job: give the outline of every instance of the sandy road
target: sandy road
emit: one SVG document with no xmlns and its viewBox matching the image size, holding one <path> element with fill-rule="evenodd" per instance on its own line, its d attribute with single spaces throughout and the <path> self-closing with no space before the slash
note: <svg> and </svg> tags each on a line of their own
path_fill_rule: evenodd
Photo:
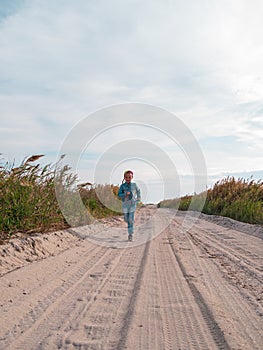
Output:
<svg viewBox="0 0 263 350">
<path fill-rule="evenodd" d="M 138 231 L 133 244 L 127 243 L 124 235 L 121 249 L 109 244 L 105 246 L 96 244 L 87 239 L 78 240 L 60 253 L 25 265 L 0 277 L 0 324 L 0 349 L 49 349 L 91 349 L 95 350 L 110 349 L 154 349 L 158 350 L 167 349 L 181 350 L 202 349 L 262 349 L 263 340 L 262 269 L 263 242 L 261 238 L 199 219 L 188 232 L 182 231 L 183 215 L 172 217 L 170 210 L 158 210 L 147 207 L 138 211 L 136 219 L 138 226 L 146 223 L 145 230 Z M 120 239 L 113 226 L 106 234 L 114 239 Z M 170 223 L 159 235 L 155 234 L 164 222 Z M 148 241 L 138 245 L 143 236 L 148 235 Z M 116 226 L 124 230 L 122 222 L 116 222 Z"/>
</svg>

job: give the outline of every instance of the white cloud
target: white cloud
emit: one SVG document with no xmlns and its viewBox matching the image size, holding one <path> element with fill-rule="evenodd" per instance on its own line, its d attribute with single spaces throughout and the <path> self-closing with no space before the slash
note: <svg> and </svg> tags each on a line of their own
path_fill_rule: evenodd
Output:
<svg viewBox="0 0 263 350">
<path fill-rule="evenodd" d="M 139 102 L 160 106 L 180 117 L 193 132 L 203 148 L 209 171 L 220 172 L 225 170 L 260 169 L 262 163 L 263 65 L 262 14 L 263 6 L 260 0 L 251 2 L 247 0 L 199 1 L 190 0 L 184 1 L 102 1 L 96 2 L 80 0 L 74 1 L 28 1 L 12 7 L 5 3 L 0 21 L 0 43 L 1 47 L 0 66 L 0 79 L 1 152 L 10 156 L 14 155 L 22 157 L 30 153 L 38 152 L 50 154 L 50 160 L 57 152 L 66 135 L 77 122 L 96 110 L 116 103 Z M 159 138 L 159 147 L 171 151 L 168 143 Z M 116 132 L 108 136 L 115 142 L 119 141 Z"/>
</svg>

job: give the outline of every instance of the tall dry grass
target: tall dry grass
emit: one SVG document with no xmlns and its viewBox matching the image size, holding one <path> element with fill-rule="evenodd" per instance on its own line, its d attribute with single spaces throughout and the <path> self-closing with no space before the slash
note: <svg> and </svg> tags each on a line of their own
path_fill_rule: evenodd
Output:
<svg viewBox="0 0 263 350">
<path fill-rule="evenodd" d="M 88 183 L 76 186 L 78 181 L 77 176 L 72 174 L 69 167 L 67 165 L 60 168 L 58 163 L 41 166 L 37 161 L 44 155 L 35 155 L 26 159 L 17 167 L 7 162 L 3 163 L 0 169 L 0 242 L 9 238 L 17 232 L 26 233 L 43 232 L 65 228 L 69 226 L 62 213 L 57 201 L 56 191 L 59 183 L 63 188 L 64 202 L 63 204 L 65 209 L 74 214 L 76 225 L 81 224 L 85 209 L 77 207 L 79 195 L 93 218 L 99 218 L 111 215 L 116 215 L 116 212 L 105 207 L 99 200 L 96 191 L 96 186 L 87 187 Z M 117 186 L 109 189 L 116 195 L 117 190 Z M 108 192 L 109 188 L 102 185 L 100 189 Z"/>
<path fill-rule="evenodd" d="M 13 164 L 5 163 L 0 169 L 0 239 L 4 240 L 10 237 L 17 232 L 25 232 L 30 233 L 38 231 L 43 232 L 66 227 L 67 225 L 62 215 L 56 200 L 55 193 L 55 188 L 54 184 L 55 172 L 54 166 L 50 164 L 41 167 L 40 164 L 33 164 L 44 155 L 34 155 L 23 161 L 18 167 L 14 167 Z M 61 177 L 68 181 L 70 177 L 65 170 L 61 172 Z"/>
<path fill-rule="evenodd" d="M 250 179 L 228 177 L 221 180 L 216 183 L 213 188 L 207 191 L 207 198 L 203 212 L 207 214 L 213 214 L 225 216 L 244 222 L 256 224 L 263 224 L 263 183 L 261 180 L 257 181 Z"/>
<path fill-rule="evenodd" d="M 205 204 L 201 211 L 207 214 L 219 215 L 229 217 L 239 221 L 255 224 L 263 224 L 263 184 L 262 180 L 256 181 L 251 178 L 248 179 L 228 177 L 216 182 L 214 186 L 206 192 L 205 192 L 191 196 L 183 196 L 185 197 L 170 200 L 166 200 L 159 203 L 159 207 L 166 207 L 175 208 L 181 210 L 188 210 L 191 202 L 191 210 L 198 210 L 198 203 L 203 201 L 204 197 L 206 196 Z"/>
<path fill-rule="evenodd" d="M 82 200 L 85 206 L 88 208 L 91 215 L 97 218 L 103 218 L 109 216 L 115 215 L 121 213 L 121 203 L 117 196 L 119 188 L 118 186 L 107 184 L 106 185 L 98 184 L 99 185 L 90 186 L 89 188 L 81 187 L 79 191 Z"/>
</svg>

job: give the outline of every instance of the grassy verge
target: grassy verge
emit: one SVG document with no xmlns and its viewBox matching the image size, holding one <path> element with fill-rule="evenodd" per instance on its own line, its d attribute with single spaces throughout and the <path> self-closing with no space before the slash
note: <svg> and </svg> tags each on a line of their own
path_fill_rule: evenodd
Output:
<svg viewBox="0 0 263 350">
<path fill-rule="evenodd" d="M 69 227 L 63 216 L 57 201 L 55 190 L 55 182 L 59 180 L 67 190 L 68 197 L 75 197 L 72 189 L 78 180 L 76 176 L 71 173 L 68 166 L 62 167 L 59 171 L 55 171 L 56 165 L 48 164 L 42 167 L 35 162 L 44 155 L 36 155 L 30 157 L 22 162 L 18 167 L 5 163 L 0 168 L 0 243 L 11 237 L 14 234 L 18 232 L 27 233 L 50 231 Z M 101 203 L 98 197 L 98 186 L 87 188 L 87 184 L 83 184 L 73 191 L 79 191 L 83 202 L 88 210 L 94 218 L 100 218 L 113 215 L 116 215 L 116 211 L 109 209 Z M 119 187 L 107 185 L 100 185 L 99 190 L 106 193 L 110 190 L 116 195 Z M 72 199 L 68 204 L 72 206 Z"/>
<path fill-rule="evenodd" d="M 243 178 L 236 179 L 233 177 L 228 177 L 219 181 L 210 189 L 205 194 L 205 192 L 191 196 L 185 196 L 181 198 L 166 200 L 159 203 L 158 206 L 161 207 L 175 208 L 181 210 L 188 210 L 191 202 L 191 210 L 198 210 L 198 203 L 202 202 L 206 195 L 206 199 L 204 205 L 201 211 L 206 214 L 220 215 L 232 218 L 239 221 L 255 224 L 263 224 L 263 182 L 250 179 L 241 179 Z"/>
</svg>

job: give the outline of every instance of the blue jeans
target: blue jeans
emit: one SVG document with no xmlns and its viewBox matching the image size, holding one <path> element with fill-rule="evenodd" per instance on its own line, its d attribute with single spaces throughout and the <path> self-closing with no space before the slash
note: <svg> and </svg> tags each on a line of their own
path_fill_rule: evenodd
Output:
<svg viewBox="0 0 263 350">
<path fill-rule="evenodd" d="M 126 210 L 123 210 L 124 216 L 124 221 L 127 222 L 128 226 L 128 234 L 133 234 L 134 217 L 134 213 L 135 211 L 133 207 L 129 208 L 125 207 L 127 208 L 122 208 Z"/>
</svg>

